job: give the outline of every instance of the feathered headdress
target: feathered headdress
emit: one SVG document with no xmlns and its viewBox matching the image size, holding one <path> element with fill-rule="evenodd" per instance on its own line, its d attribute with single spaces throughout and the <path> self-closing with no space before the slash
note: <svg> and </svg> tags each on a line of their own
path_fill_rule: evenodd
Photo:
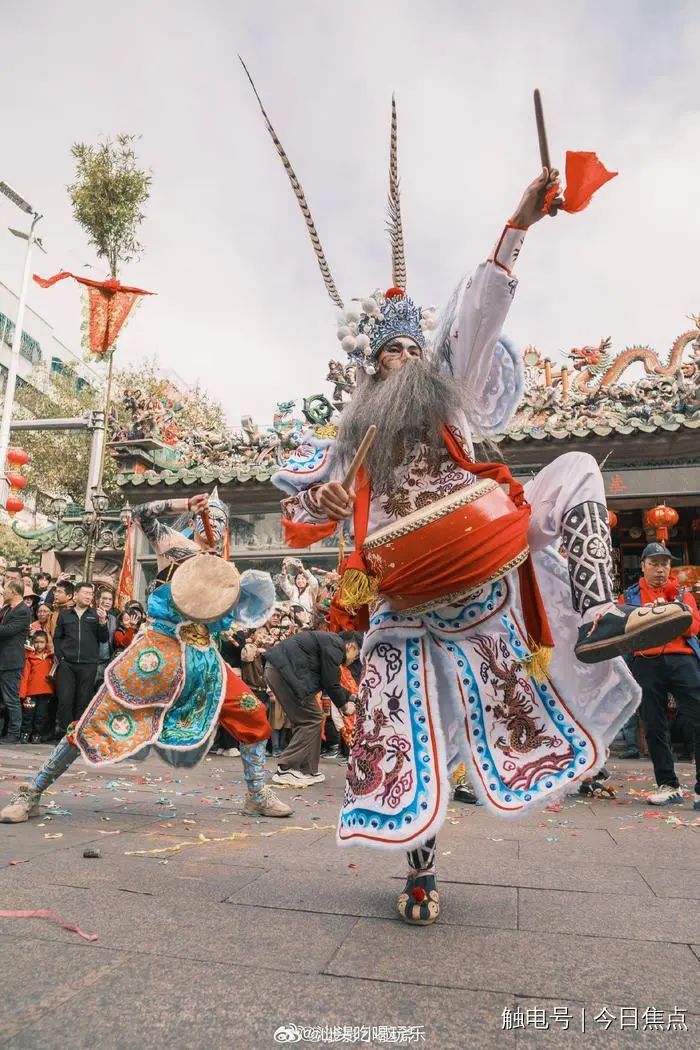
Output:
<svg viewBox="0 0 700 1050">
<path fill-rule="evenodd" d="M 391 246 L 393 287 L 384 292 L 376 291 L 367 298 L 354 300 L 345 308 L 331 273 L 302 187 L 264 108 L 250 73 L 241 58 L 241 62 L 259 104 L 268 130 L 284 166 L 301 209 L 329 297 L 341 309 L 337 335 L 349 357 L 369 374 L 375 373 L 377 359 L 382 348 L 388 341 L 399 336 L 411 337 L 423 351 L 427 343 L 426 333 L 436 327 L 435 310 L 419 308 L 406 294 L 406 263 L 400 201 L 400 189 L 398 173 L 397 118 L 395 100 L 392 96 L 389 169 L 388 221 L 387 226 Z"/>
</svg>

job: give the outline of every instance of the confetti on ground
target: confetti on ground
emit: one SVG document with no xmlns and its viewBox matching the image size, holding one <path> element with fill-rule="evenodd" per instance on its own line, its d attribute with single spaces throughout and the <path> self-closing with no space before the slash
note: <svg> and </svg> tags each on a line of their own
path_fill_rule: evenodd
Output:
<svg viewBox="0 0 700 1050">
<path fill-rule="evenodd" d="M 34 909 L 32 910 L 0 910 L 0 918 L 11 919 L 45 918 L 57 923 L 64 929 L 70 932 L 74 932 L 84 939 L 92 942 L 98 939 L 97 934 L 88 934 L 83 931 L 77 926 L 66 922 L 54 913 L 45 909 Z"/>
<path fill-rule="evenodd" d="M 145 856 L 178 853 L 184 848 L 209 844 L 235 841 L 255 837 L 254 833 L 244 832 L 235 832 L 226 836 L 208 837 L 202 833 L 194 840 L 186 840 L 164 847 L 147 850 L 128 851 L 123 855 L 130 856 Z M 306 831 L 335 830 L 337 825 L 316 825 L 311 827 L 297 826 L 289 826 L 273 831 L 260 833 L 260 837 L 269 837 L 294 831 Z"/>
<path fill-rule="evenodd" d="M 45 839 L 59 839 L 63 837 L 63 833 L 45 833 L 44 836 Z"/>
</svg>

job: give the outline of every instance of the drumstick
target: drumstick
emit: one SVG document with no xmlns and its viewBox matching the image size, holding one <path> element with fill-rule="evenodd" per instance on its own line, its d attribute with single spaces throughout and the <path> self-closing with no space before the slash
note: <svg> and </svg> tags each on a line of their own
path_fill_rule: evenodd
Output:
<svg viewBox="0 0 700 1050">
<path fill-rule="evenodd" d="M 209 510 L 205 509 L 200 512 L 200 516 L 203 525 L 206 538 L 210 546 L 215 547 L 218 545 L 214 534 L 208 511 Z"/>
<path fill-rule="evenodd" d="M 540 155 L 542 166 L 550 170 L 551 166 L 550 156 L 544 119 L 541 95 L 539 89 L 534 89 L 534 103 Z"/>
<path fill-rule="evenodd" d="M 357 475 L 374 441 L 377 431 L 376 425 L 371 425 L 367 430 L 363 439 L 342 481 L 343 488 L 349 493 Z"/>
</svg>

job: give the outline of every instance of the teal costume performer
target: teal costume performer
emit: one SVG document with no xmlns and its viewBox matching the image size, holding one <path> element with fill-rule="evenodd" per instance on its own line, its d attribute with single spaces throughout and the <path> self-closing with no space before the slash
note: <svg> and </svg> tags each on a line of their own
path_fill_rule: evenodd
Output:
<svg viewBox="0 0 700 1050">
<path fill-rule="evenodd" d="M 237 603 L 222 617 L 210 623 L 187 621 L 173 602 L 170 580 L 177 565 L 211 548 L 198 518 L 185 532 L 166 526 L 159 515 L 180 511 L 207 511 L 216 543 L 222 543 L 228 524 L 228 508 L 215 497 L 198 496 L 191 499 L 155 502 L 134 508 L 133 515 L 159 556 L 158 586 L 148 599 L 148 620 L 131 645 L 108 665 L 103 683 L 79 720 L 60 741 L 36 776 L 20 788 L 0 814 L 1 822 L 22 822 L 37 814 L 41 793 L 82 754 L 87 763 L 98 767 L 131 758 L 144 758 L 152 748 L 168 765 L 193 767 L 208 753 L 218 720 L 238 739 L 248 791 L 244 812 L 269 816 L 288 816 L 292 810 L 280 801 L 265 782 L 265 751 L 270 732 L 264 705 L 223 661 L 213 638 L 236 623 L 255 628 L 267 620 L 275 603 L 274 586 L 269 574 L 252 570 L 242 573 Z"/>
</svg>

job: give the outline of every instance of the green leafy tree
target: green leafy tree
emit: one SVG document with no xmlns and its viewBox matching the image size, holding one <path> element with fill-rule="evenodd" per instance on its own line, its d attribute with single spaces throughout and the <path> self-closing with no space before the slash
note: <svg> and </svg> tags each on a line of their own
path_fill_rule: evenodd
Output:
<svg viewBox="0 0 700 1050">
<path fill-rule="evenodd" d="M 143 250 L 136 234 L 145 217 L 142 208 L 150 196 L 151 173 L 139 167 L 134 146 L 138 136 L 123 133 L 113 140 L 108 138 L 96 146 L 75 142 L 71 151 L 76 161 L 75 181 L 67 187 L 73 209 L 74 218 L 87 234 L 89 243 L 95 250 L 98 257 L 107 261 L 112 279 L 117 277 L 119 265 L 139 257 Z"/>
<path fill-rule="evenodd" d="M 36 559 L 32 553 L 29 541 L 23 539 L 17 535 L 8 524 L 0 521 L 0 555 L 5 558 L 10 565 L 28 563 L 33 563 Z"/>
<path fill-rule="evenodd" d="M 42 494 L 63 494 L 81 505 L 84 500 L 90 455 L 90 434 L 86 431 L 47 431 L 23 432 L 21 444 L 31 455 L 31 464 L 27 474 L 27 492 L 37 492 L 40 510 L 50 509 L 42 505 Z M 36 385 L 20 384 L 17 392 L 14 417 L 28 419 L 80 417 L 98 407 L 99 393 L 92 387 L 77 383 L 75 374 L 69 371 L 63 374 L 36 369 L 33 378 Z M 116 471 L 110 459 L 106 463 L 104 482 L 106 493 L 115 492 L 114 482 Z"/>
</svg>

